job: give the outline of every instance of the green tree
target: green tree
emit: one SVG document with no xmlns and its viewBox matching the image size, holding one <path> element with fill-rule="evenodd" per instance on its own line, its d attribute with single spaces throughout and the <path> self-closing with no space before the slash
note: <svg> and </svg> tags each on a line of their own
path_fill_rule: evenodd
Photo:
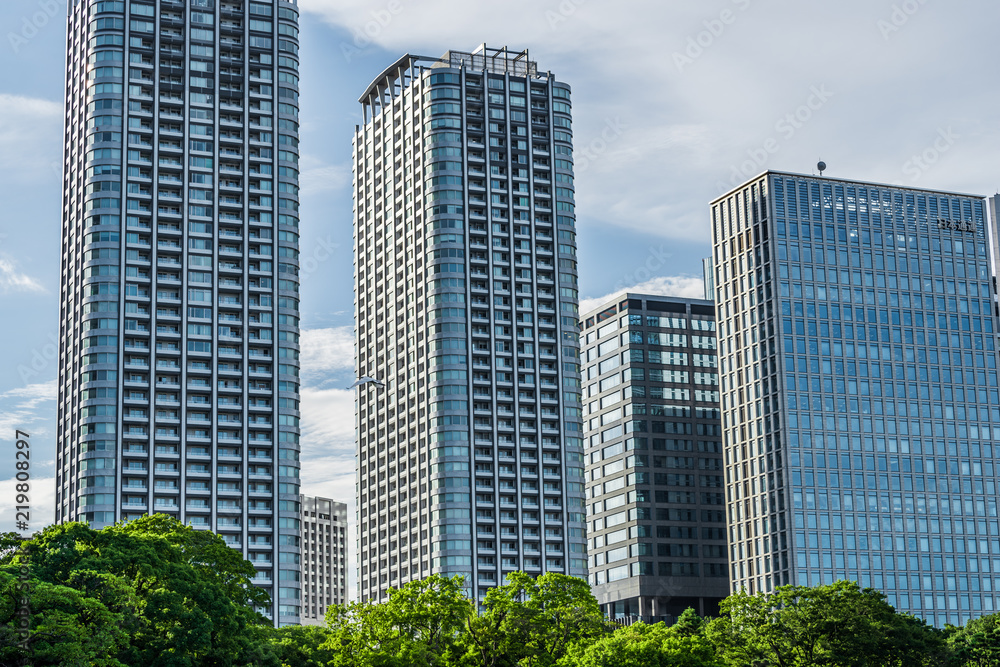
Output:
<svg viewBox="0 0 1000 667">
<path fill-rule="evenodd" d="M 682 636 L 703 635 L 706 625 L 705 620 L 697 614 L 693 608 L 688 607 L 680 616 L 674 625 L 669 627 L 673 632 Z"/>
<path fill-rule="evenodd" d="M 582 641 L 574 644 L 558 662 L 558 667 L 722 667 L 715 657 L 715 648 L 708 639 L 689 623 L 692 619 L 689 614 L 684 625 L 667 627 L 662 623 L 651 625 L 637 623 L 617 630 L 594 641 Z M 702 620 L 694 614 L 694 619 Z"/>
<path fill-rule="evenodd" d="M 483 603 L 483 613 L 470 619 L 465 642 L 465 664 L 489 667 L 547 667 L 556 664 L 572 643 L 592 640 L 605 634 L 605 625 L 601 611 L 585 580 L 555 573 L 548 573 L 536 578 L 521 572 L 507 574 L 507 583 L 489 591 Z"/>
<path fill-rule="evenodd" d="M 29 596 L 31 628 L 28 651 L 22 650 L 13 624 L 6 622 L 0 627 L 0 665 L 30 664 L 40 666 L 50 665 L 116 667 L 126 667 L 116 656 L 130 643 L 126 629 L 128 613 L 110 609 L 97 598 L 89 596 L 74 588 L 36 581 Z M 21 596 L 17 588 L 19 580 L 6 571 L 0 571 L 0 619 L 16 618 L 16 602 Z"/>
<path fill-rule="evenodd" d="M 707 635 L 730 665 L 755 665 L 771 667 L 840 666 L 863 667 L 913 667 L 934 664 L 943 657 L 943 640 L 940 633 L 914 617 L 897 613 L 886 601 L 884 594 L 872 589 L 862 589 L 854 582 L 840 581 L 828 586 L 808 587 L 788 586 L 777 589 L 774 593 L 751 595 L 744 592 L 732 595 L 721 603 L 721 616 L 708 624 Z"/>
<path fill-rule="evenodd" d="M 473 605 L 462 595 L 462 577 L 449 579 L 439 575 L 433 575 L 427 579 L 411 582 L 398 589 L 388 590 L 388 601 L 381 604 L 357 602 L 342 606 L 328 607 L 326 616 L 329 638 L 320 646 L 323 650 L 332 652 L 333 658 L 329 664 L 335 667 L 362 665 L 366 667 L 439 667 L 450 664 L 457 649 L 457 643 L 467 620 L 473 613 Z"/>
<path fill-rule="evenodd" d="M 947 631 L 948 637 L 947 641 L 953 655 L 953 664 L 957 667 L 993 667 L 1000 664 L 1000 615 L 994 614 L 969 621 L 964 627 L 959 628 L 948 626 Z"/>
<path fill-rule="evenodd" d="M 286 626 L 272 631 L 268 640 L 282 667 L 326 667 L 335 657 L 333 650 L 321 648 L 330 638 L 330 633 L 325 627 L 315 626 Z"/>
<path fill-rule="evenodd" d="M 255 568 L 214 534 L 193 529 L 161 514 L 111 526 L 99 531 L 77 522 L 51 526 L 24 543 L 30 551 L 28 562 L 33 586 L 30 642 L 35 656 L 58 650 L 74 656 L 97 652 L 108 665 L 192 667 L 197 666 L 279 665 L 267 642 L 264 620 L 252 607 L 267 603 L 268 595 L 250 583 Z M 6 548 L 0 558 L 0 573 L 14 578 L 23 556 Z M 14 628 L 13 607 L 0 606 L 0 625 Z M 75 664 L 72 657 L 59 664 Z"/>
</svg>

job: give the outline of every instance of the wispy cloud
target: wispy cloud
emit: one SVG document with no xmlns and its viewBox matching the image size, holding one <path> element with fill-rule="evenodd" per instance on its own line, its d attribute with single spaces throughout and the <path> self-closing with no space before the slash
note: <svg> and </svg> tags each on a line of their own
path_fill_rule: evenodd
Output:
<svg viewBox="0 0 1000 667">
<path fill-rule="evenodd" d="M 8 94 L 0 94 L 0 118 L 19 117 L 32 117 L 36 119 L 57 117 L 61 118 L 63 108 L 61 104 L 56 102 L 42 99 Z"/>
<path fill-rule="evenodd" d="M 29 532 L 38 531 L 53 523 L 55 519 L 55 477 L 37 477 L 33 476 L 30 481 L 29 502 Z M 0 524 L 5 531 L 14 529 L 18 504 L 16 498 L 18 493 L 17 486 L 20 482 L 14 478 L 0 480 Z"/>
<path fill-rule="evenodd" d="M 37 530 L 54 521 L 54 480 L 55 404 L 58 395 L 57 380 L 47 382 L 28 385 L 0 393 L 0 431 L 4 438 L 13 438 L 15 431 L 20 430 L 30 434 L 31 454 L 30 482 L 31 530 Z M 14 525 L 15 473 L 14 458 L 11 454 L 0 459 L 0 525 L 7 531 Z"/>
<path fill-rule="evenodd" d="M 307 388 L 301 391 L 302 416 L 302 458 L 308 462 L 301 470 L 304 492 L 333 498 L 342 501 L 354 497 L 355 446 L 354 442 L 355 420 L 353 391 L 338 389 L 316 390 Z"/>
<path fill-rule="evenodd" d="M 45 288 L 34 278 L 18 270 L 16 265 L 13 261 L 0 257 L 0 292 L 4 293 L 21 292 L 46 292 Z"/>
<path fill-rule="evenodd" d="M 991 87 L 966 86 L 958 96 L 930 98 L 921 91 L 952 84 L 957 70 L 965 82 L 990 78 L 990 29 L 997 5 L 978 0 L 958 4 L 922 3 L 919 13 L 893 25 L 888 39 L 884 25 L 893 15 L 889 4 L 861 0 L 787 5 L 755 0 L 723 0 L 717 3 L 678 3 L 509 0 L 502 5 L 454 0 L 300 0 L 300 7 L 338 30 L 348 48 L 360 43 L 389 50 L 386 60 L 406 52 L 437 56 L 449 49 L 473 49 L 480 43 L 528 50 L 541 69 L 573 85 L 575 159 L 579 168 L 589 151 L 588 168 L 578 170 L 576 182 L 581 238 L 589 225 L 613 225 L 667 238 L 703 242 L 708 240 L 707 202 L 748 173 L 770 168 L 809 172 L 820 156 L 830 165 L 830 174 L 887 182 L 904 180 L 898 166 L 925 149 L 928 135 L 950 125 L 962 138 L 923 182 L 958 191 L 993 192 L 997 182 L 988 166 L 1000 147 L 1000 113 Z M 805 122 L 802 107 L 813 86 L 826 86 L 837 94 Z M 795 53 L 781 62 L 780 76 L 774 67 L 777 53 Z M 608 125 L 619 120 L 625 129 L 608 135 Z"/>
<path fill-rule="evenodd" d="M 32 404 L 41 400 L 56 400 L 58 392 L 57 380 L 52 380 L 48 382 L 33 384 L 9 390 L 0 394 L 0 399 L 10 398 L 21 399 L 25 399 Z"/>
<path fill-rule="evenodd" d="M 329 379 L 330 374 L 353 370 L 354 366 L 354 335 L 352 326 L 304 330 L 301 333 L 301 366 L 304 379 L 308 385 L 314 385 L 321 378 Z"/>
<path fill-rule="evenodd" d="M 704 283 L 702 278 L 690 276 L 661 276 L 599 297 L 585 298 L 580 301 L 579 308 L 581 315 L 589 312 L 609 301 L 616 296 L 629 292 L 639 294 L 643 294 L 689 298 L 704 298 Z"/>
<path fill-rule="evenodd" d="M 58 388 L 56 379 L 43 383 L 33 384 L 0 393 L 0 433 L 10 433 L 17 429 L 25 430 L 40 426 L 47 432 L 51 430 L 50 420 L 54 405 L 45 405 L 49 403 L 54 403 L 58 395 Z"/>
<path fill-rule="evenodd" d="M 352 181 L 352 166 L 348 164 L 331 165 L 314 160 L 303 159 L 300 179 L 301 193 L 306 194 L 313 194 L 322 192 L 333 191 L 349 186 Z"/>
<path fill-rule="evenodd" d="M 0 171 L 6 172 L 10 178 L 38 177 L 38 170 L 44 170 L 52 176 L 58 176 L 61 164 L 60 141 L 63 108 L 61 104 L 47 100 L 0 93 L 0 153 L 17 158 L 0 161 Z"/>
<path fill-rule="evenodd" d="M 319 496 L 346 503 L 348 507 L 348 591 L 351 596 L 355 590 L 356 572 L 356 554 L 353 548 L 356 539 L 355 458 L 354 430 L 355 426 L 354 401 L 354 391 L 342 389 L 320 389 L 305 387 L 301 392 L 302 432 L 301 442 L 303 466 L 301 472 L 303 494 Z"/>
</svg>

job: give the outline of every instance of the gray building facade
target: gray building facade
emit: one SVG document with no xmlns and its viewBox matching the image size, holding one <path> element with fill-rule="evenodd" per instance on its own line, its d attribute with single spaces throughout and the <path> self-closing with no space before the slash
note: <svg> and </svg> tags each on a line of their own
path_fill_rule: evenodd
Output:
<svg viewBox="0 0 1000 667">
<path fill-rule="evenodd" d="M 301 499 L 302 553 L 302 607 L 301 624 L 306 625 L 324 625 L 327 606 L 347 604 L 347 552 L 347 505 L 330 499 L 303 495 Z"/>
<path fill-rule="evenodd" d="M 56 521 L 86 521 L 98 528 L 151 513 L 166 513 L 196 527 L 214 530 L 258 567 L 255 583 L 270 592 L 274 604 L 263 611 L 278 624 L 299 622 L 299 576 L 298 9 L 290 0 L 222 0 L 76 0 L 69 3 L 64 153 L 59 380 L 56 476 Z"/>
<path fill-rule="evenodd" d="M 1000 425 L 992 277 L 983 196 L 767 171 L 711 203 L 729 521 L 733 590 L 766 591 L 783 584 L 817 585 L 847 579 L 882 590 L 895 607 L 941 626 L 998 610 L 1000 555 L 996 462 Z"/>
<path fill-rule="evenodd" d="M 689 606 L 702 615 L 717 615 L 719 603 L 729 592 L 724 466 L 719 409 L 718 363 L 713 302 L 705 300 L 626 293 L 583 315 L 581 339 L 582 351 L 590 581 L 595 596 L 609 618 L 673 622 Z"/>
<path fill-rule="evenodd" d="M 373 383 L 360 386 L 357 405 L 358 449 L 359 599 L 383 599 L 387 589 L 435 573 L 464 576 L 468 594 L 480 599 L 512 570 L 586 575 L 571 100 L 570 87 L 538 68 L 527 54 L 482 46 L 473 52 L 451 51 L 439 58 L 406 55 L 388 67 L 360 97 L 364 119 L 354 138 L 357 374 L 385 381 L 385 389 Z"/>
</svg>

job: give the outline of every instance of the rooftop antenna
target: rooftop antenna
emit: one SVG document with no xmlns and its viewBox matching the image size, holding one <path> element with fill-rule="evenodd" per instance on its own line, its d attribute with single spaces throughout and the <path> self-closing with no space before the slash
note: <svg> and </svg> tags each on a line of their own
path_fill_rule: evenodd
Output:
<svg viewBox="0 0 1000 667">
<path fill-rule="evenodd" d="M 817 165 L 817 168 L 819 171 L 820 176 L 822 176 L 827 167 L 826 163 L 824 161 L 820 160 Z"/>
</svg>

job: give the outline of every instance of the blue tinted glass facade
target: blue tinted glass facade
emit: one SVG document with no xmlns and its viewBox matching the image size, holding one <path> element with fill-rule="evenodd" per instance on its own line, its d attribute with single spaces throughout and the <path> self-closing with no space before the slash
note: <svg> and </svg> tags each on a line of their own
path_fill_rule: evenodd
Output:
<svg viewBox="0 0 1000 667">
<path fill-rule="evenodd" d="M 997 513 L 994 437 L 1000 441 L 1000 423 L 989 247 L 986 234 L 985 202 L 981 197 L 769 172 L 712 204 L 723 418 L 734 589 L 765 590 L 784 583 L 816 585 L 847 578 L 884 591 L 892 604 L 941 626 L 995 611 L 1000 603 L 1000 528 Z"/>
</svg>

